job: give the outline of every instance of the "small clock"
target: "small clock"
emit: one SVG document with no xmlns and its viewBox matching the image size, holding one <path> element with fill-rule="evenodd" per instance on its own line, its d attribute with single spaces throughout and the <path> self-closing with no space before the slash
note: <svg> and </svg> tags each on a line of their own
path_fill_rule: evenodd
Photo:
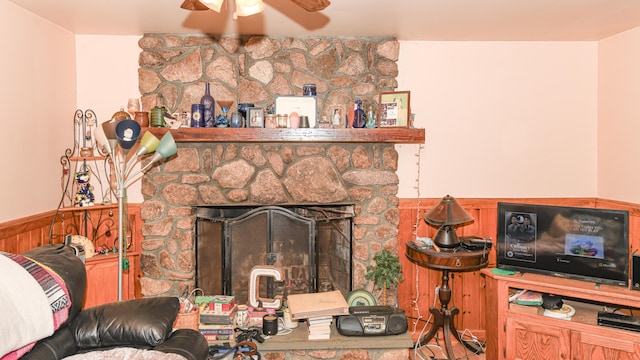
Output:
<svg viewBox="0 0 640 360">
<path fill-rule="evenodd" d="M 95 249 L 94 245 L 92 241 L 86 237 L 78 235 L 72 235 L 71 238 L 71 243 L 74 244 L 82 245 L 85 251 L 85 258 L 88 259 L 94 256 L 95 254 Z"/>
</svg>

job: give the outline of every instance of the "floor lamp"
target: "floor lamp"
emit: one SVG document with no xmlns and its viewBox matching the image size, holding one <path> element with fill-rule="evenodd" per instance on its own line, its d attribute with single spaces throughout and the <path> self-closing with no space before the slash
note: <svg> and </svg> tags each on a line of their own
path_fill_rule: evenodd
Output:
<svg viewBox="0 0 640 360">
<path fill-rule="evenodd" d="M 139 123 L 130 119 L 117 121 L 113 120 L 102 123 L 101 131 L 96 130 L 96 138 L 101 148 L 113 165 L 112 173 L 115 177 L 115 188 L 118 205 L 118 239 L 117 243 L 118 255 L 118 301 L 122 301 L 122 275 L 124 263 L 123 250 L 126 245 L 126 232 L 124 224 L 124 207 L 126 200 L 126 188 L 138 179 L 157 161 L 170 157 L 177 153 L 177 146 L 169 130 L 160 140 L 150 132 L 146 131 L 138 143 L 141 128 Z M 147 158 L 149 154 L 150 158 L 139 170 L 132 172 L 134 166 L 143 159 Z M 138 142 L 131 158 L 127 160 L 127 156 Z"/>
</svg>

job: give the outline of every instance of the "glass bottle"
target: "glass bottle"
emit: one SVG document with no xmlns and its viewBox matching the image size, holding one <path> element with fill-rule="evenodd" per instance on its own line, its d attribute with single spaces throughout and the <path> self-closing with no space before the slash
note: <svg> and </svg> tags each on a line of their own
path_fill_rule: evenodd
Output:
<svg viewBox="0 0 640 360">
<path fill-rule="evenodd" d="M 375 115 L 373 109 L 373 108 L 370 104 L 368 107 L 366 118 L 367 117 L 366 127 L 369 128 L 375 128 L 376 126 L 376 122 Z"/>
<path fill-rule="evenodd" d="M 215 125 L 214 118 L 215 120 L 215 102 L 214 98 L 210 95 L 210 83 L 206 82 L 205 93 L 202 97 L 200 102 L 203 106 L 203 121 L 206 127 L 214 127 Z"/>
<path fill-rule="evenodd" d="M 230 120 L 231 126 L 231 127 L 236 128 L 242 128 L 243 126 L 243 119 L 239 113 L 235 112 L 231 115 L 231 122 Z"/>
<path fill-rule="evenodd" d="M 354 115 L 352 125 L 353 128 L 364 128 L 366 124 L 365 115 L 364 111 L 362 108 L 362 101 L 358 98 L 355 103 L 354 110 Z"/>
</svg>

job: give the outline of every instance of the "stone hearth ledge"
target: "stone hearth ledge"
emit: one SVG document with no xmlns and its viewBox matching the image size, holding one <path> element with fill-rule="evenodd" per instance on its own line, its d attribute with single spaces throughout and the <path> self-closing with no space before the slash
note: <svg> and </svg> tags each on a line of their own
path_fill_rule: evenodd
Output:
<svg viewBox="0 0 640 360">
<path fill-rule="evenodd" d="M 330 349 L 334 350 L 355 349 L 409 349 L 413 347 L 413 341 L 410 332 L 397 335 L 369 336 L 344 336 L 338 333 L 334 320 L 331 331 L 330 339 L 326 340 L 307 340 L 307 325 L 301 322 L 297 328 L 293 329 L 292 333 L 285 335 L 278 335 L 272 336 L 263 343 L 257 343 L 259 352 L 271 352 L 297 350 L 323 350 Z"/>
</svg>

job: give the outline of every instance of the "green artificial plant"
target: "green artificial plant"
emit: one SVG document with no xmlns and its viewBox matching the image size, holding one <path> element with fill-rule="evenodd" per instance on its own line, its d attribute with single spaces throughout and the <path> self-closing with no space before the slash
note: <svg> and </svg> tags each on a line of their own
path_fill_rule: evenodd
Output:
<svg viewBox="0 0 640 360">
<path fill-rule="evenodd" d="M 382 297 L 383 305 L 386 305 L 387 299 L 387 289 L 397 285 L 400 282 L 404 280 L 402 273 L 402 266 L 397 255 L 386 249 L 384 249 L 374 256 L 373 260 L 375 261 L 376 265 L 370 265 L 366 267 L 367 272 L 365 279 L 373 281 L 374 285 L 382 291 Z"/>
</svg>

